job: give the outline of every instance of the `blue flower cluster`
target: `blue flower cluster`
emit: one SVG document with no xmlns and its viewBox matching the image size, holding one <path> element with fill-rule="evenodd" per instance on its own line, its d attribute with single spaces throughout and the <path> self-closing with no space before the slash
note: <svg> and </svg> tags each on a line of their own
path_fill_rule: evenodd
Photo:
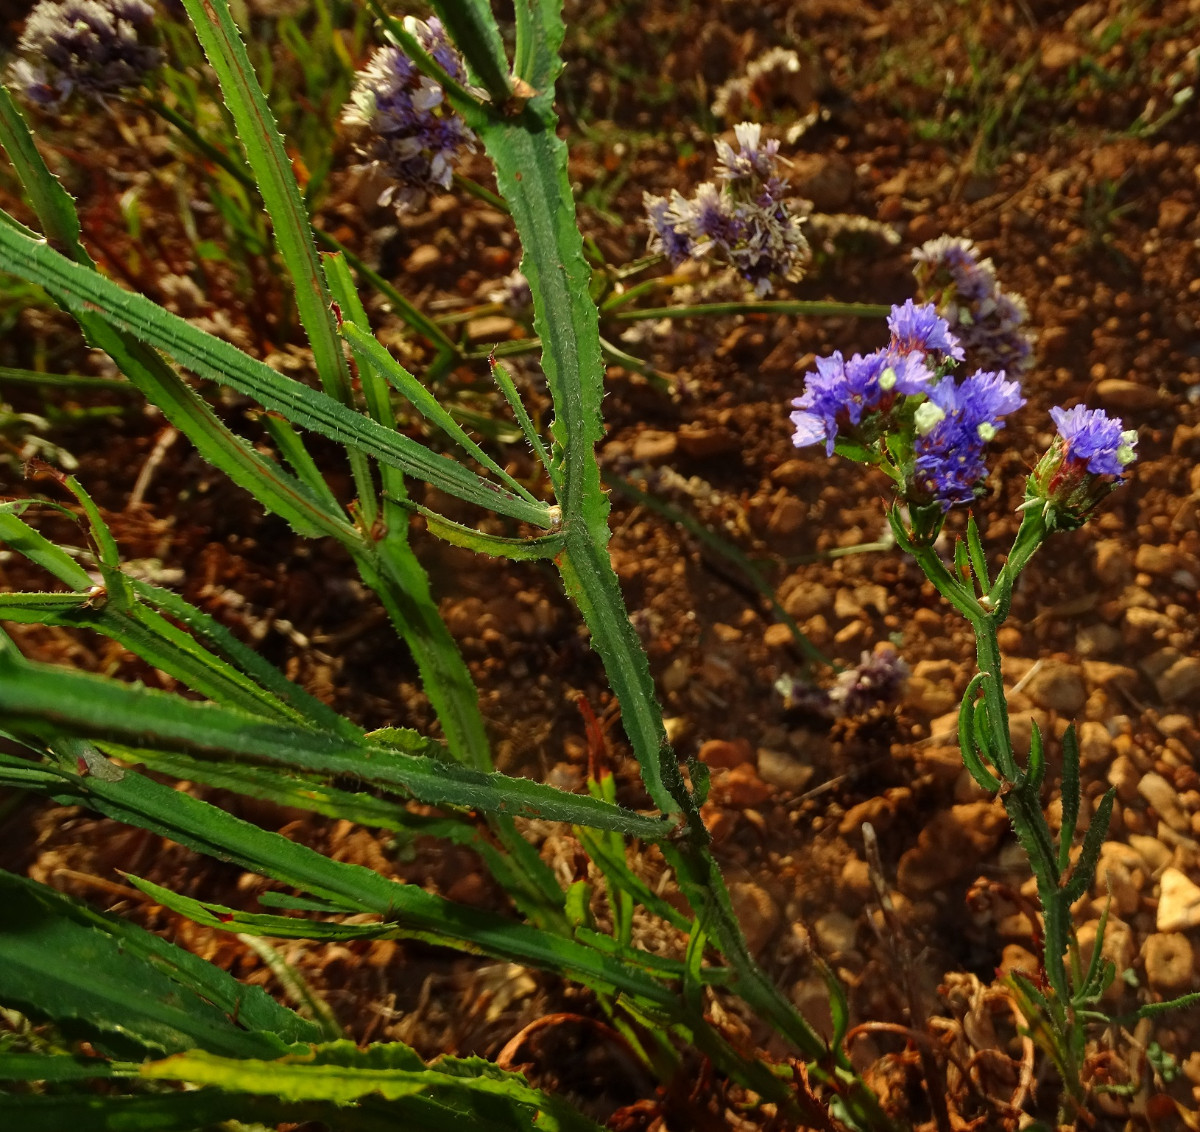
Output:
<svg viewBox="0 0 1200 1132">
<path fill-rule="evenodd" d="M 1124 482 L 1124 473 L 1136 460 L 1137 430 L 1125 430 L 1119 419 L 1109 417 L 1102 411 L 1076 406 L 1068 410 L 1056 407 L 1049 410 L 1057 428 L 1057 434 L 1050 448 L 1038 463 L 1028 481 L 1024 508 L 1040 507 L 1050 525 L 1069 530 L 1081 526 L 1101 500 Z"/>
<path fill-rule="evenodd" d="M 991 259 L 980 259 L 975 245 L 969 240 L 945 236 L 927 242 L 912 252 L 920 297 L 934 304 L 960 342 L 970 362 L 987 369 L 1003 370 L 1018 380 L 1033 366 L 1033 338 L 1027 326 L 1028 313 L 1024 300 L 1001 289 Z"/>
<path fill-rule="evenodd" d="M 744 122 L 734 128 L 736 148 L 723 140 L 716 143 L 718 162 L 716 182 L 703 182 L 690 200 L 675 190 L 669 199 L 645 193 L 644 202 L 651 231 L 649 250 L 665 254 L 676 267 L 689 259 L 700 261 L 708 258 L 731 265 L 762 296 L 770 292 L 778 279 L 799 280 L 811 250 L 801 228 L 801 217 L 788 207 L 786 180 L 779 175 L 779 141 L 763 139 L 760 125 Z"/>
<path fill-rule="evenodd" d="M 162 55 L 156 47 L 142 42 L 140 37 L 153 23 L 155 8 L 144 0 L 43 0 L 31 11 L 17 49 L 24 56 L 13 64 L 9 77 L 30 102 L 56 110 L 75 92 L 97 100 L 120 95 L 138 86 L 149 71 L 159 64 Z"/>
<path fill-rule="evenodd" d="M 918 351 L 900 354 L 884 349 L 865 356 L 856 353 L 848 362 L 838 350 L 829 357 L 816 359 L 817 372 L 808 374 L 804 393 L 792 402 L 797 411 L 790 415 L 795 428 L 793 442 L 798 448 L 825 441 L 827 455 L 833 455 L 838 435 L 868 444 L 885 430 L 890 412 L 901 396 L 914 396 L 928 392 L 934 376 Z M 871 435 L 861 435 L 865 421 Z"/>
<path fill-rule="evenodd" d="M 958 382 L 947 371 L 965 355 L 957 337 L 931 304 L 917 305 L 910 299 L 902 306 L 893 306 L 888 322 L 892 337 L 884 349 L 846 361 L 840 352 L 816 360 L 816 371 L 808 373 L 803 394 L 792 402 L 793 443 L 800 447 L 823 442 L 830 456 L 841 439 L 859 459 L 891 462 L 910 502 L 919 505 L 939 504 L 943 510 L 973 501 L 986 474 L 985 446 L 1003 426 L 1005 417 L 1025 404 L 1018 382 L 1006 380 L 1004 372 L 978 371 Z"/>
<path fill-rule="evenodd" d="M 1137 430 L 1123 430 L 1120 419 L 1110 418 L 1101 410 L 1090 410 L 1078 405 L 1068 410 L 1058 407 L 1049 410 L 1063 445 L 1065 459 L 1084 464 L 1087 472 L 1096 475 L 1121 476 L 1128 465 L 1136 460 Z"/>
<path fill-rule="evenodd" d="M 384 192 L 380 203 L 392 203 L 402 210 L 419 208 L 430 191 L 447 189 L 461 154 L 475 150 L 475 135 L 456 112 L 446 105 L 440 84 L 422 74 L 402 50 L 389 45 L 376 51 L 365 69 L 360 72 L 343 115 L 343 121 L 362 130 L 360 152 L 395 183 Z M 463 61 L 446 36 L 443 26 L 436 17 L 424 22 L 409 18 L 405 27 L 451 78 L 462 83 L 466 76 Z"/>
<path fill-rule="evenodd" d="M 1004 372 L 992 373 L 981 370 L 957 383 L 951 376 L 945 376 L 930 389 L 928 399 L 915 410 L 915 461 L 908 495 L 913 502 L 938 502 L 945 510 L 956 504 L 969 504 L 976 498 L 977 488 L 986 475 L 985 453 L 987 444 L 1004 425 L 1004 417 L 1027 403 L 1017 381 L 1006 381 Z"/>
</svg>

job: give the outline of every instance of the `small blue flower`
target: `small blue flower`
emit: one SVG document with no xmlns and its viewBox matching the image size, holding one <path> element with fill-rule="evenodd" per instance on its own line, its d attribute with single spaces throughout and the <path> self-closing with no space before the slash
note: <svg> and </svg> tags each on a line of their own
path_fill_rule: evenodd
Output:
<svg viewBox="0 0 1200 1132">
<path fill-rule="evenodd" d="M 862 652 L 859 664 L 840 673 L 828 694 L 833 716 L 854 718 L 865 714 L 871 709 L 896 697 L 911 674 L 909 667 L 892 644 L 881 644 L 872 652 Z"/>
<path fill-rule="evenodd" d="M 1122 474 L 1136 459 L 1137 430 L 1123 430 L 1121 420 L 1107 416 L 1102 410 L 1089 410 L 1080 405 L 1067 410 L 1057 406 L 1050 411 L 1059 433 L 1037 465 L 1027 481 L 1025 509 L 1040 507 L 1049 526 L 1070 530 L 1081 526 L 1100 501 L 1125 482 Z"/>
<path fill-rule="evenodd" d="M 1058 407 L 1051 408 L 1050 412 L 1065 447 L 1067 459 L 1084 462 L 1089 474 L 1119 476 L 1136 460 L 1137 430 L 1123 431 L 1121 420 L 1109 417 L 1101 410 L 1088 410 L 1080 404 L 1068 410 Z"/>
<path fill-rule="evenodd" d="M 649 249 L 653 252 L 660 252 L 669 258 L 673 266 L 678 266 L 692 256 L 694 242 L 686 231 L 690 221 L 689 217 L 681 217 L 673 201 L 666 198 L 645 193 L 643 201 L 651 231 Z M 673 195 L 684 201 L 677 192 Z"/>
<path fill-rule="evenodd" d="M 888 318 L 888 324 L 891 334 L 890 348 L 897 353 L 937 350 L 956 361 L 963 361 L 964 354 L 958 340 L 950 331 L 948 323 L 938 315 L 936 307 L 932 304 L 917 305 L 909 298 L 903 306 L 894 306 Z"/>
<path fill-rule="evenodd" d="M 444 92 L 437 82 L 421 74 L 401 49 L 389 46 L 378 49 L 359 76 L 343 114 L 343 121 L 360 128 L 364 137 L 359 151 L 397 183 L 380 198 L 384 203 L 393 200 L 401 210 L 419 207 L 429 191 L 449 189 L 455 166 L 463 153 L 475 151 L 475 136 L 458 114 L 445 105 Z M 450 77 L 458 81 L 465 80 L 465 68 L 436 17 L 424 22 L 408 19 L 405 26 Z"/>
<path fill-rule="evenodd" d="M 1017 382 L 1005 380 L 1005 374 L 978 371 L 960 383 L 949 377 L 942 378 L 929 392 L 928 400 L 917 409 L 914 418 L 916 433 L 914 448 L 916 459 L 912 482 L 917 502 L 938 502 L 945 511 L 954 505 L 972 502 L 986 473 L 985 446 L 1004 425 L 1004 417 L 1027 403 Z"/>
<path fill-rule="evenodd" d="M 797 411 L 790 415 L 795 428 L 793 443 L 799 448 L 825 440 L 828 456 L 833 454 L 838 436 L 854 432 L 870 414 L 886 415 L 899 397 L 927 392 L 933 375 L 917 352 L 899 356 L 885 349 L 865 356 L 856 354 L 847 362 L 840 352 L 816 360 L 817 371 L 807 374 L 804 392 L 791 403 Z"/>
</svg>

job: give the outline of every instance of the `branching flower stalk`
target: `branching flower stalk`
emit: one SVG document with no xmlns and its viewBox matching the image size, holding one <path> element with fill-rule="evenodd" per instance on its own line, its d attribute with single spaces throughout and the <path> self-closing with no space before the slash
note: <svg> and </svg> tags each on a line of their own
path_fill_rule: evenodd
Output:
<svg viewBox="0 0 1200 1132">
<path fill-rule="evenodd" d="M 1072 727 L 1063 738 L 1062 824 L 1057 840 L 1040 803 L 1046 765 L 1042 736 L 1035 723 L 1029 752 L 1020 756 L 1012 744 L 997 632 L 1009 614 L 1015 580 L 1052 532 L 1079 528 L 1104 498 L 1124 482 L 1124 473 L 1136 458 L 1137 433 L 1099 410 L 1053 408 L 1051 414 L 1059 433 L 1027 481 L 1022 521 L 1003 567 L 993 579 L 973 516 L 949 563 L 934 548 L 949 509 L 972 502 L 986 492 L 987 449 L 1009 414 L 1026 404 L 1018 383 L 982 370 L 959 382 L 949 372 L 965 355 L 958 336 L 932 304 L 917 306 L 911 300 L 891 312 L 889 346 L 869 356 L 819 358 L 792 413 L 796 446 L 821 445 L 860 463 L 877 466 L 893 480 L 898 494 L 887 515 L 898 546 L 914 557 L 933 586 L 970 624 L 976 639 L 978 672 L 964 692 L 959 715 L 959 743 L 965 766 L 982 789 L 999 797 L 1036 878 L 1043 921 L 1042 975 L 1036 981 L 1017 971 L 1008 977 L 1027 1014 L 1037 1017 L 1033 1033 L 1057 1067 L 1073 1105 L 1083 1104 L 1082 1063 L 1086 1023 L 1106 1020 L 1097 1003 L 1116 972 L 1101 956 L 1102 928 L 1095 944 L 1095 958 L 1086 973 L 1067 957 L 1077 953 L 1070 906 L 1090 890 L 1113 806 L 1114 789 L 1102 796 L 1076 855 L 1075 842 L 1081 799 L 1079 751 Z"/>
</svg>

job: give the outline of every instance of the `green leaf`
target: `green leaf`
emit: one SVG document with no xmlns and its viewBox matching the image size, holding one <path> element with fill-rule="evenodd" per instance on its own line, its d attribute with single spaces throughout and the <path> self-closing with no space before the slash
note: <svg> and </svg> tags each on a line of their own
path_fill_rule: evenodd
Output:
<svg viewBox="0 0 1200 1132">
<path fill-rule="evenodd" d="M 341 322 L 340 331 L 353 348 L 357 358 L 363 361 L 407 399 L 422 416 L 436 425 L 468 454 L 503 480 L 514 493 L 536 504 L 538 500 L 465 433 L 452 416 L 422 384 L 389 353 L 385 347 L 363 328 L 348 320 Z"/>
<path fill-rule="evenodd" d="M 955 570 L 960 580 L 968 584 L 972 583 L 972 572 L 970 556 L 966 545 L 961 538 L 955 540 L 954 551 L 954 558 Z"/>
<path fill-rule="evenodd" d="M 544 467 L 557 491 L 559 485 L 555 479 L 555 473 L 552 461 L 508 370 L 493 357 L 488 360 L 493 379 L 510 405 L 519 426 L 526 439 Z"/>
<path fill-rule="evenodd" d="M 1103 842 L 1107 832 L 1115 799 L 1115 788 L 1110 788 L 1102 797 L 1085 834 L 1081 852 L 1062 890 L 1064 902 L 1068 905 L 1075 902 L 1089 890 L 1095 878 L 1095 872 Z"/>
<path fill-rule="evenodd" d="M 18 517 L 15 512 L 27 510 L 31 502 L 0 504 L 0 540 L 80 594 L 86 595 L 93 585 L 93 579 L 76 561 L 61 548 L 48 540 Z"/>
<path fill-rule="evenodd" d="M 318 776 L 300 774 L 289 769 L 190 757 L 183 754 L 137 750 L 121 745 L 104 742 L 100 745 L 106 752 L 131 763 L 142 763 L 149 769 L 183 781 L 192 781 L 241 794 L 378 829 L 385 829 L 412 837 L 423 836 L 438 837 L 455 843 L 476 847 L 481 835 L 475 825 L 461 817 L 442 817 L 411 813 L 401 800 L 385 797 L 379 798 L 363 791 L 350 791 L 329 785 Z"/>
<path fill-rule="evenodd" d="M 38 1053 L 18 1053 L 0 1050 L 0 1080 L 33 1081 L 50 1083 L 125 1076 L 136 1073 L 136 1068 L 104 1061 L 94 1057 L 89 1058 Z M 0 1114 L 4 1109 L 5 1097 L 0 1093 Z"/>
<path fill-rule="evenodd" d="M 610 888 L 627 893 L 648 910 L 681 931 L 689 931 L 693 921 L 655 892 L 630 869 L 623 855 L 608 843 L 607 839 L 580 827 L 575 832 L 588 855 L 605 876 Z"/>
<path fill-rule="evenodd" d="M 14 733 L 41 736 L 64 733 L 92 739 L 113 739 L 134 746 L 262 760 L 329 775 L 353 775 L 365 781 L 403 790 L 426 804 L 460 806 L 495 813 L 563 821 L 647 838 L 664 837 L 673 827 L 667 819 L 645 817 L 585 795 L 573 795 L 533 781 L 480 772 L 430 757 L 438 745 L 415 736 L 409 741 L 423 752 L 419 756 L 368 744 L 350 744 L 341 737 L 285 725 L 221 705 L 182 700 L 179 696 L 91 675 L 18 660 L 11 649 L 0 656 L 0 709 Z"/>
<path fill-rule="evenodd" d="M 326 1101 L 345 1105 L 373 1095 L 392 1101 L 428 1092 L 476 1092 L 505 1099 L 552 1116 L 556 1123 L 550 1126 L 599 1132 L 596 1126 L 572 1110 L 563 1102 L 529 1086 L 520 1075 L 506 1072 L 481 1059 L 441 1059 L 428 1069 L 410 1048 L 399 1043 L 376 1045 L 361 1051 L 349 1040 L 314 1047 L 311 1052 L 267 1061 L 222 1057 L 198 1050 L 143 1065 L 140 1071 L 144 1079 L 181 1081 L 295 1101 Z"/>
<path fill-rule="evenodd" d="M 325 247 L 343 257 L 359 276 L 385 298 L 394 313 L 426 339 L 430 344 L 453 357 L 458 356 L 458 348 L 439 326 L 410 303 L 394 286 L 372 269 L 350 249 L 322 229 L 315 232 L 318 241 Z M 327 276 L 332 290 L 337 294 L 336 269 L 327 264 Z M 338 301 L 343 310 L 347 309 L 345 302 L 339 296 Z"/>
<path fill-rule="evenodd" d="M 1062 816 L 1058 856 L 1060 873 L 1065 874 L 1070 862 L 1070 854 L 1077 828 L 1081 795 L 1080 770 L 1080 753 L 1073 723 L 1068 725 L 1063 737 L 1062 760 L 1063 765 L 1061 794 L 1062 804 Z"/>
<path fill-rule="evenodd" d="M 224 1121 L 258 1122 L 274 1126 L 283 1121 L 305 1121 L 331 1115 L 322 1105 L 285 1106 L 273 1099 L 239 1095 L 216 1089 L 203 1089 L 194 1091 L 136 1096 L 120 1096 L 89 1094 L 32 1095 L 0 1096 L 0 1114 L 7 1126 L 25 1132 L 127 1132 L 189 1132 L 221 1126 Z M 382 1124 L 363 1125 L 349 1117 L 339 1126 L 339 1132 L 361 1129 L 382 1132 Z"/>
<path fill-rule="evenodd" d="M 94 271 L 76 265 L 46 245 L 27 238 L 9 228 L 0 225 L 0 268 L 48 287 L 78 315 L 99 312 L 104 319 L 172 355 L 177 362 L 214 381 L 231 386 L 295 423 L 399 468 L 462 499 L 543 528 L 553 527 L 549 508 L 518 497 L 401 434 L 388 429 L 326 395 L 288 379 L 232 345 L 202 331 L 143 296 L 123 290 Z M 97 343 L 110 352 L 113 335 Z"/>
<path fill-rule="evenodd" d="M 833 1029 L 830 1044 L 833 1049 L 840 1049 L 849 1027 L 850 1019 L 850 1005 L 844 988 L 834 972 L 827 964 L 817 959 L 819 972 L 825 983 L 828 991 Z"/>
<path fill-rule="evenodd" d="M 52 1020 L 68 1033 L 88 1037 L 100 1046 L 116 1052 L 161 1054 L 199 1047 L 234 1056 L 273 1056 L 286 1050 L 287 1044 L 272 1032 L 241 1030 L 219 1006 L 193 989 L 187 977 L 199 961 L 178 960 L 173 967 L 157 960 L 170 957 L 166 949 L 135 939 L 140 929 L 120 922 L 117 927 L 70 910 L 68 898 L 24 879 L 0 874 L 0 1002 L 31 1017 Z M 213 968 L 217 979 L 206 975 L 207 986 L 231 978 Z"/>
<path fill-rule="evenodd" d="M 100 566 L 106 585 L 97 588 L 87 574 L 59 568 L 63 558 L 74 567 L 72 560 L 11 514 L 0 512 L 0 540 L 30 555 L 32 561 L 49 566 L 81 586 L 81 593 L 0 594 L 0 617 L 20 622 L 92 629 L 120 643 L 153 666 L 177 678 L 188 687 L 215 701 L 259 714 L 266 713 L 286 722 L 303 722 L 307 716 L 296 705 L 306 708 L 309 717 L 341 734 L 361 739 L 361 733 L 348 722 L 318 703 L 246 648 L 235 643 L 231 650 L 267 685 L 266 689 L 208 650 L 138 599 L 150 598 L 185 622 L 197 626 L 228 646 L 233 636 L 179 598 L 146 583 L 137 582 L 110 566 Z M 105 553 L 110 560 L 117 554 L 114 542 Z"/>
<path fill-rule="evenodd" d="M 707 935 L 698 919 L 689 924 L 689 936 L 684 961 L 683 995 L 691 1010 L 698 1015 L 702 1015 L 704 983 L 702 976 L 702 962 L 707 940 Z"/>
<path fill-rule="evenodd" d="M 68 615 L 76 613 L 88 605 L 94 599 L 85 593 L 37 592 L 0 593 L 0 620 L 8 620 L 20 623 L 49 624 L 76 624 Z"/>
<path fill-rule="evenodd" d="M 980 588 L 980 593 L 985 596 L 990 592 L 991 585 L 988 574 L 986 560 L 978 528 L 973 513 L 968 516 L 967 533 L 967 544 L 973 569 Z"/>
<path fill-rule="evenodd" d="M 977 783 L 986 791 L 993 794 L 1001 788 L 1000 780 L 985 765 L 980 757 L 976 740 L 976 715 L 986 710 L 982 704 L 976 705 L 974 698 L 976 691 L 985 679 L 989 678 L 986 673 L 977 673 L 969 683 L 961 701 L 958 716 L 958 736 L 960 749 L 965 765 Z"/>
<path fill-rule="evenodd" d="M 463 54 L 470 68 L 483 84 L 494 102 L 501 105 L 508 100 L 511 90 L 508 65 L 498 27 L 486 0 L 431 0 L 432 5 L 455 44 Z"/>
<path fill-rule="evenodd" d="M 276 123 L 249 60 L 245 46 L 225 0 L 184 0 L 190 19 L 221 86 L 226 108 L 232 117 L 272 225 L 275 241 L 295 294 L 298 313 L 313 352 L 313 360 L 323 388 L 331 398 L 350 408 L 354 403 L 349 367 L 338 340 L 329 287 L 315 246 L 311 222 Z M 349 447 L 348 456 L 360 503 L 369 525 L 374 516 L 375 490 L 365 454 Z"/>
<path fill-rule="evenodd" d="M 313 349 L 315 364 L 326 392 L 347 406 L 352 404 L 349 369 L 338 341 L 331 305 L 331 297 L 313 240 L 312 227 L 282 139 L 249 60 L 245 47 L 225 0 L 184 0 L 190 19 L 221 86 L 225 106 L 234 121 L 258 189 L 264 201 L 287 274 L 293 284 L 299 315 Z"/>
<path fill-rule="evenodd" d="M 330 534 L 343 538 L 355 532 L 323 512 L 303 487 L 233 434 L 154 352 L 124 336 L 88 311 L 76 310 L 76 316 L 90 343 L 107 351 L 130 381 L 163 411 L 168 420 L 192 440 L 203 457 L 287 521 L 299 533 L 310 536 Z M 20 113 L 6 89 L 0 88 L 0 141 L 7 152 L 48 236 L 76 263 L 93 271 L 95 265 L 80 242 L 80 227 L 73 201 L 47 168 Z M 51 289 L 57 301 L 63 302 L 63 295 Z M 11 221 L 1 210 L 0 220 Z"/>
<path fill-rule="evenodd" d="M 1031 744 L 1028 762 L 1024 775 L 1031 791 L 1039 791 L 1044 781 L 1046 766 L 1043 741 L 1040 730 L 1036 720 L 1031 720 Z"/>
<path fill-rule="evenodd" d="M 60 244 L 74 258 L 86 255 L 80 243 L 80 224 L 73 201 L 61 184 L 47 169 L 21 113 L 6 86 L 0 84 L 0 143 L 8 155 L 37 214 L 48 234 Z"/>
<path fill-rule="evenodd" d="M 339 920 L 317 920 L 305 917 L 246 912 L 216 902 L 199 900 L 174 891 L 138 876 L 126 872 L 125 878 L 132 886 L 149 896 L 158 904 L 204 927 L 247 936 L 327 942 L 400 938 L 408 934 L 392 921 L 344 923 Z M 344 915 L 353 910 L 344 906 L 334 909 L 333 914 Z"/>
<path fill-rule="evenodd" d="M 1193 992 L 1170 1000 L 1144 1004 L 1134 1013 L 1129 1021 L 1138 1020 L 1157 1017 L 1176 1010 L 1186 1009 L 1200 1004 L 1200 992 Z M 1126 1019 L 1116 1019 L 1117 1024 L 1126 1024 Z"/>
<path fill-rule="evenodd" d="M 1078 988 L 1072 999 L 1072 1006 L 1083 1007 L 1093 1002 L 1103 993 L 1115 972 L 1109 973 L 1104 971 L 1103 964 L 1113 965 L 1102 956 L 1104 938 L 1107 927 L 1111 905 L 1111 897 L 1106 901 L 1098 922 L 1088 968 L 1079 981 Z"/>
<path fill-rule="evenodd" d="M 120 782 L 107 782 L 55 767 L 56 785 L 27 778 L 28 763 L 0 751 L 0 784 L 12 773 L 22 785 L 75 805 L 81 803 L 116 820 L 144 828 L 222 861 L 228 861 L 356 912 L 372 912 L 393 922 L 409 936 L 552 971 L 579 981 L 603 993 L 625 992 L 650 1007 L 670 1009 L 676 1002 L 674 993 L 622 962 L 551 933 L 439 898 L 414 885 L 395 883 L 362 866 L 334 861 L 311 849 L 262 830 L 211 805 L 128 770 Z"/>
<path fill-rule="evenodd" d="M 491 535 L 455 522 L 419 504 L 408 503 L 404 505 L 424 517 L 429 532 L 450 544 L 493 557 L 515 561 L 531 561 L 551 559 L 562 550 L 564 542 L 562 535 L 557 533 L 529 539 L 509 538 Z"/>
<path fill-rule="evenodd" d="M 363 733 L 361 729 L 286 677 L 257 652 L 240 641 L 214 618 L 195 607 L 173 592 L 136 578 L 129 579 L 137 597 L 179 623 L 211 651 L 272 695 L 276 704 L 286 705 L 286 717 L 304 719 L 314 726 L 352 740 L 361 740 Z"/>
</svg>

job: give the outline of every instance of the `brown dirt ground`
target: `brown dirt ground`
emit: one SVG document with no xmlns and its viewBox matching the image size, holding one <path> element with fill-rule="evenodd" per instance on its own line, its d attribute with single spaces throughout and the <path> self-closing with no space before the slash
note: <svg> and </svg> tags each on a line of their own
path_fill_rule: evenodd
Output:
<svg viewBox="0 0 1200 1132">
<path fill-rule="evenodd" d="M 822 0 L 578 6 L 561 99 L 586 230 L 616 263 L 642 254 L 641 192 L 690 191 L 711 169 L 712 92 L 769 46 L 795 47 L 806 65 L 804 94 L 760 92 L 748 114 L 783 130 L 812 107 L 818 122 L 785 153 L 817 209 L 891 224 L 903 237 L 895 248 L 870 235 L 844 240 L 783 297 L 899 302 L 912 292 L 907 249 L 939 233 L 968 236 L 994 259 L 1005 287 L 1026 297 L 1040 341 L 1025 408 L 996 442 L 995 492 L 975 510 L 994 556 L 1011 540 L 1026 473 L 1050 440 L 1049 406 L 1084 399 L 1138 427 L 1141 455 L 1130 481 L 1083 531 L 1057 536 L 1028 568 L 1002 639 L 1018 738 L 1036 722 L 1057 739 L 1072 717 L 1082 729 L 1087 799 L 1115 784 L 1119 799 L 1104 855 L 1118 926 L 1109 942 L 1128 974 L 1111 991 L 1114 1011 L 1200 987 L 1200 917 L 1168 931 L 1159 908 L 1164 871 L 1200 880 L 1198 581 L 1200 577 L 1200 154 L 1193 103 L 1173 109 L 1172 94 L 1200 79 L 1200 5 L 1197 0 L 927 4 Z M 760 563 L 810 640 L 840 663 L 892 641 L 914 673 L 899 703 L 833 726 L 786 711 L 775 681 L 805 672 L 804 660 L 744 576 L 676 526 L 614 494 L 612 551 L 681 755 L 701 752 L 715 769 L 709 821 L 753 945 L 770 972 L 821 1025 L 823 987 L 811 957 L 822 955 L 849 988 L 858 1059 L 902 1117 L 928 1119 L 910 1043 L 876 1023 L 929 1032 L 949 1067 L 951 1095 L 973 1127 L 1007 1127 L 1022 1052 L 996 972 L 1031 961 L 1028 877 L 1000 815 L 959 767 L 951 717 L 973 668 L 970 636 L 896 550 L 829 555 L 883 537 L 885 483 L 790 445 L 786 411 L 815 355 L 877 346 L 880 328 L 850 319 L 751 318 L 679 322 L 631 347 L 673 380 L 670 393 L 619 367 L 610 368 L 602 462 L 611 472 L 640 474 Z M 365 724 L 435 726 L 406 654 L 336 548 L 299 543 L 202 464 L 183 439 L 167 447 L 136 505 L 130 496 L 165 429 L 156 413 L 137 409 L 54 437 L 81 460 L 80 480 L 107 509 L 127 558 L 153 561 L 189 600 L 220 616 L 309 688 Z M 551 571 L 492 562 L 421 539 L 448 622 L 473 667 L 501 769 L 579 786 L 588 764 L 580 694 L 603 716 L 625 802 L 643 800 L 603 676 Z M 526 1024 L 557 1011 L 588 1015 L 587 997 L 543 976 L 393 943 L 288 948 L 356 1038 L 409 1040 L 424 1052 L 497 1054 Z M 253 952 L 144 902 L 119 881 L 117 866 L 190 893 L 251 908 L 261 881 L 77 810 L 24 802 L 9 812 L 0 839 L 3 864 L 133 916 L 254 982 L 273 983 Z M 342 174 L 321 219 L 431 312 L 465 308 L 517 262 L 518 248 L 505 219 L 470 198 L 448 197 L 396 225 L 353 174 Z M 1088 1071 L 1136 1085 L 1131 1098 L 1095 1097 L 1099 1127 L 1200 1128 L 1200 1014 L 1097 1035 Z M 55 145 L 76 166 L 87 235 L 107 261 L 129 263 L 112 197 L 130 183 L 165 201 L 182 169 L 160 140 L 130 149 L 107 123 L 81 122 Z M 466 852 L 422 844 L 406 855 L 364 830 L 223 795 L 232 810 L 332 853 L 472 903 L 506 906 Z M 252 301 L 227 300 L 234 281 L 213 269 L 205 293 L 189 301 L 166 276 L 188 275 L 186 246 L 167 206 L 147 220 L 143 260 L 128 280 L 199 318 L 230 307 L 224 330 L 265 354 L 281 336 L 280 291 L 264 272 Z M 634 1076 L 622 1092 L 581 1022 L 521 1052 L 536 1079 L 564 1082 L 603 1116 L 654 1093 Z M 61 630 L 13 627 L 28 656 L 164 683 L 115 646 Z M 30 311 L 0 347 L 5 364 L 65 369 L 80 361 L 66 319 Z M 862 822 L 872 822 L 895 914 L 880 919 L 863 842 Z M 566 880 L 581 868 L 570 837 L 553 827 L 530 830 Z M 1026 1111 L 1052 1115 L 1056 1087 L 1040 1065 Z M 603 1065 L 568 1082 L 563 1052 L 589 1048 Z M 2 584 L 27 589 L 39 583 L 12 556 L 0 561 Z M 1092 931 L 1108 891 L 1101 880 L 1075 913 Z M 421 346 L 377 310 L 386 339 L 422 361 Z M 1152 1040 L 1181 1065 L 1164 1077 L 1146 1058 Z M 764 1041 L 754 1024 L 722 1010 L 730 1034 Z M 713 1101 L 712 1126 L 742 1127 L 746 1118 Z M 620 1127 L 652 1127 L 655 1112 L 624 1108 Z M 464 369 L 451 382 L 468 396 L 486 376 Z M 226 398 L 226 416 L 252 430 L 243 403 Z M 538 398 L 534 366 L 516 363 L 517 378 Z M 953 1067 L 975 1057 L 975 1094 Z M 123 141 L 153 133 L 131 112 Z M 36 412 L 43 400 L 14 390 L 15 407 Z M 512 465 L 532 472 L 516 445 Z"/>
</svg>

